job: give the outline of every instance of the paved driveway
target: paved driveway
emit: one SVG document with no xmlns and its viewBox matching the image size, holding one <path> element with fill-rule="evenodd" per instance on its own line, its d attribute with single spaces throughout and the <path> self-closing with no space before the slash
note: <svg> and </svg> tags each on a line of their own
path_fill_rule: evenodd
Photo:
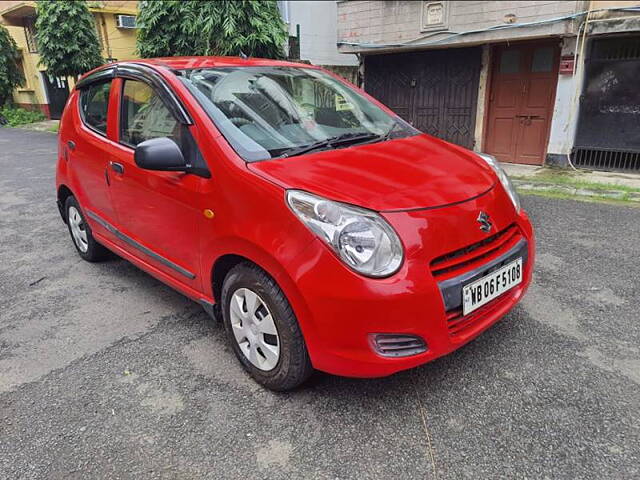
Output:
<svg viewBox="0 0 640 480">
<path fill-rule="evenodd" d="M 535 283 L 523 304 L 485 334 L 461 350 L 428 365 L 384 379 L 356 380 L 318 374 L 308 386 L 291 394 L 275 394 L 261 388 L 243 373 L 224 340 L 222 330 L 196 305 L 121 259 L 91 265 L 78 259 L 54 203 L 54 160 L 57 138 L 52 134 L 0 128 L 0 478 L 353 478 L 639 478 L 640 472 L 640 318 L 637 306 L 640 295 L 640 209 L 529 197 L 523 199 L 537 227 L 539 253 Z"/>
</svg>

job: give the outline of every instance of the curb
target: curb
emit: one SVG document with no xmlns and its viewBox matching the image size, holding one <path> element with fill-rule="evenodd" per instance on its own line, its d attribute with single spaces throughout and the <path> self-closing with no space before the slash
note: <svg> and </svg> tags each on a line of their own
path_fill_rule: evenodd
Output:
<svg viewBox="0 0 640 480">
<path fill-rule="evenodd" d="M 640 203 L 640 192 L 631 192 L 619 190 L 601 190 L 580 188 L 568 185 L 539 182 L 531 182 L 524 180 L 514 180 L 512 182 L 518 190 L 525 191 L 543 191 L 561 192 L 568 195 L 586 197 L 596 197 L 635 202 Z"/>
</svg>

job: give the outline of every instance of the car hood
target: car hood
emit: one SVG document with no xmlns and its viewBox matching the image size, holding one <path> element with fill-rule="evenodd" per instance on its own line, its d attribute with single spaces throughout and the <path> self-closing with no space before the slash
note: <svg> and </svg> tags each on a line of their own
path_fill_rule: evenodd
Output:
<svg viewBox="0 0 640 480">
<path fill-rule="evenodd" d="M 357 205 L 377 211 L 393 211 L 443 206 L 464 201 L 483 194 L 493 187 L 496 178 L 491 168 L 470 151 L 424 134 L 405 138 L 314 153 L 295 157 L 269 160 L 247 164 L 250 170 L 287 189 L 301 189 L 334 200 Z"/>
</svg>

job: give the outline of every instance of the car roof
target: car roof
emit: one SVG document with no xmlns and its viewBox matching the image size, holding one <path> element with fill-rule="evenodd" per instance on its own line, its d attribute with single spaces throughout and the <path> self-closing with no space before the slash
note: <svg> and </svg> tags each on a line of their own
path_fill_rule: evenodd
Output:
<svg viewBox="0 0 640 480">
<path fill-rule="evenodd" d="M 203 56 L 190 56 L 186 57 L 167 57 L 144 59 L 136 59 L 120 62 L 115 62 L 116 64 L 133 62 L 139 64 L 141 63 L 156 66 L 161 66 L 177 70 L 200 68 L 222 67 L 261 66 L 318 68 L 311 65 L 301 63 L 259 58 L 225 57 Z"/>
</svg>

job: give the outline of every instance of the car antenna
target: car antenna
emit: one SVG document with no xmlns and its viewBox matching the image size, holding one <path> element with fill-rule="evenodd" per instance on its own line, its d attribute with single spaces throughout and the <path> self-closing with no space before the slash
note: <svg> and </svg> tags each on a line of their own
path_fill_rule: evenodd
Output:
<svg viewBox="0 0 640 480">
<path fill-rule="evenodd" d="M 248 56 L 243 52 L 241 50 L 239 53 L 240 58 L 244 59 L 245 60 L 246 60 L 250 57 Z"/>
</svg>

